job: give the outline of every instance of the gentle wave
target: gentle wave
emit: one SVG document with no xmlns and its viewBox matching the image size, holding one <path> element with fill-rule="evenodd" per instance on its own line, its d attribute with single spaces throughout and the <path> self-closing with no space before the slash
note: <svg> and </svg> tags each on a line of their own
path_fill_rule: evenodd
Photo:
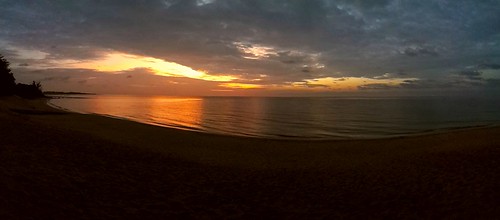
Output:
<svg viewBox="0 0 500 220">
<path fill-rule="evenodd" d="M 384 138 L 443 131 L 467 127 L 486 126 L 496 124 L 500 121 L 500 108 L 497 100 L 485 99 L 445 98 L 380 98 L 376 99 L 360 98 L 266 98 L 209 97 L 193 98 L 163 97 L 108 96 L 94 96 L 84 99 L 66 99 L 62 98 L 50 100 L 51 104 L 74 112 L 97 114 L 161 126 L 179 129 L 228 135 L 285 139 L 341 139 Z"/>
</svg>

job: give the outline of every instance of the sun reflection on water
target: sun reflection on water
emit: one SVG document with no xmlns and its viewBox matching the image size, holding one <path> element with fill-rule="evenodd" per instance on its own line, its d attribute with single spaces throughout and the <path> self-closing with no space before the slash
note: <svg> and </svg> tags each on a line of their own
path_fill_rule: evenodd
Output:
<svg viewBox="0 0 500 220">
<path fill-rule="evenodd" d="M 498 112 L 498 104 L 489 100 L 483 100 L 428 98 L 319 98 L 264 98 L 242 97 L 205 97 L 195 98 L 173 97 L 109 96 L 97 96 L 86 99 L 54 99 L 50 101 L 55 105 L 82 113 L 94 113 L 178 129 L 244 136 L 290 138 L 311 138 L 315 139 L 330 138 L 365 138 L 388 137 L 407 134 L 412 134 L 424 131 L 483 125 L 498 123 L 500 116 Z"/>
</svg>

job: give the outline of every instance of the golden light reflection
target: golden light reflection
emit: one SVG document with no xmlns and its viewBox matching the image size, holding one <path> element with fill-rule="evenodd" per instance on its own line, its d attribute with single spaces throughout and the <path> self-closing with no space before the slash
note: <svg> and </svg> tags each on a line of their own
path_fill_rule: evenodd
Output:
<svg viewBox="0 0 500 220">
<path fill-rule="evenodd" d="M 148 108 L 150 115 L 157 117 L 154 120 L 167 125 L 173 124 L 183 126 L 181 129 L 186 128 L 192 128 L 201 129 L 201 124 L 203 112 L 202 111 L 202 99 L 196 98 L 183 98 L 161 97 L 156 97 L 151 99 L 151 102 Z"/>
<path fill-rule="evenodd" d="M 73 68 L 83 68 L 106 72 L 112 72 L 123 71 L 138 68 L 147 68 L 152 70 L 156 75 L 176 77 L 185 77 L 207 81 L 228 82 L 236 79 L 238 77 L 226 75 L 210 75 L 205 71 L 199 70 L 195 70 L 189 67 L 177 63 L 164 61 L 164 60 L 155 58 L 128 54 L 115 52 L 115 53 L 106 54 L 103 59 L 88 61 L 68 63 L 66 66 Z"/>
<path fill-rule="evenodd" d="M 107 115 L 122 116 L 130 120 L 142 122 L 143 123 L 154 124 L 162 126 L 174 126 L 180 129 L 200 129 L 200 123 L 202 119 L 202 100 L 198 98 L 163 97 L 150 97 L 146 98 L 138 96 L 97 96 L 99 97 L 90 99 L 86 102 L 79 102 L 82 103 L 86 103 L 88 106 L 83 107 L 83 109 L 91 109 L 94 113 Z"/>
</svg>

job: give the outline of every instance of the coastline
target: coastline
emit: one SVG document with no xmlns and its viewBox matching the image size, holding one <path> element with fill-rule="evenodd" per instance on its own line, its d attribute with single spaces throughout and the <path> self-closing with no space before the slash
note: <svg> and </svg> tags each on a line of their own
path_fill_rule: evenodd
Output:
<svg viewBox="0 0 500 220">
<path fill-rule="evenodd" d="M 179 129 L 144 123 L 121 118 L 92 114 L 84 114 L 76 113 L 66 110 L 61 110 L 68 113 L 65 120 L 54 120 L 62 117 L 40 117 L 43 123 L 51 122 L 51 126 L 58 126 L 62 128 L 84 133 L 110 141 L 131 146 L 135 148 L 145 148 L 150 151 L 172 155 L 189 161 L 196 157 L 198 162 L 214 163 L 218 165 L 240 166 L 256 168 L 262 166 L 261 162 L 264 158 L 267 164 L 274 164 L 279 168 L 300 167 L 324 167 L 331 163 L 330 157 L 338 157 L 336 150 L 356 152 L 362 150 L 367 145 L 378 147 L 383 146 L 380 151 L 396 151 L 397 146 L 403 146 L 407 143 L 421 142 L 420 150 L 440 150 L 431 148 L 431 144 L 441 141 L 441 148 L 452 148 L 464 145 L 470 144 L 469 139 L 463 140 L 467 136 L 477 136 L 485 133 L 484 137 L 476 138 L 482 140 L 489 140 L 500 144 L 500 138 L 491 138 L 487 131 L 500 134 L 500 127 L 496 126 L 490 127 L 470 127 L 394 137 L 365 139 L 346 139 L 324 140 L 258 138 L 233 135 L 218 134 Z M 295 161 L 293 164 L 281 162 L 281 157 Z M 186 145 L 193 148 L 176 148 L 180 145 Z M 100 129 L 95 129 L 96 124 L 100 125 Z M 131 134 L 134 130 L 136 134 Z M 286 148 L 286 152 L 281 148 Z"/>
<path fill-rule="evenodd" d="M 500 180 L 500 130 L 498 126 L 483 128 L 469 128 L 440 133 L 382 139 L 310 141 L 304 140 L 277 140 L 218 135 L 179 130 L 100 116 L 72 113 L 53 108 L 39 100 L 29 101 L 12 98 L 7 100 L 0 99 L 0 129 L 5 135 L 0 140 L 2 148 L 0 171 L 5 180 L 0 183 L 0 196 L 5 199 L 0 206 L 0 216 L 12 217 L 36 215 L 40 217 L 79 217 L 87 218 L 108 216 L 197 217 L 221 217 L 250 218 L 254 217 L 325 218 L 337 217 L 356 218 L 370 217 L 375 218 L 401 217 L 412 218 L 479 218 L 498 217 L 500 213 L 495 198 L 500 197 L 497 185 Z"/>
</svg>

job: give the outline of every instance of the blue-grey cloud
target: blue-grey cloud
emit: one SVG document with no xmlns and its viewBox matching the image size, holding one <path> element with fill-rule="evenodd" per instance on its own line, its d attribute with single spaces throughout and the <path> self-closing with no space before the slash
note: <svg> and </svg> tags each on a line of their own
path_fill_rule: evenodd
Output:
<svg viewBox="0 0 500 220">
<path fill-rule="evenodd" d="M 476 70 L 466 70 L 459 72 L 458 75 L 467 78 L 465 79 L 474 80 L 482 80 L 481 72 L 480 72 Z"/>
<path fill-rule="evenodd" d="M 486 64 L 481 64 L 477 66 L 481 69 L 492 69 L 496 70 L 500 69 L 500 64 L 488 63 L 484 63 Z"/>
<path fill-rule="evenodd" d="M 420 82 L 445 81 L 453 85 L 457 77 L 474 80 L 474 71 L 456 73 L 471 66 L 481 69 L 500 69 L 500 2 L 495 0 L 423 0 L 419 1 L 407 0 L 307 0 L 146 0 L 138 1 L 124 0 L 40 1 L 18 0 L 0 0 L 0 40 L 14 47 L 43 51 L 48 54 L 46 59 L 98 59 L 106 49 L 159 58 L 215 73 L 233 73 L 250 80 L 265 73 L 267 83 L 297 82 L 321 76 L 353 76 L 374 77 L 389 73 L 405 72 L 405 77 L 420 78 Z M 246 59 L 237 46 L 237 42 L 274 48 L 277 53 L 260 59 Z M 15 51 L 2 48 L 0 52 L 9 56 L 16 62 L 33 65 L 44 60 L 26 60 L 16 58 Z M 414 82 L 402 85 L 408 87 L 428 87 Z"/>
</svg>

